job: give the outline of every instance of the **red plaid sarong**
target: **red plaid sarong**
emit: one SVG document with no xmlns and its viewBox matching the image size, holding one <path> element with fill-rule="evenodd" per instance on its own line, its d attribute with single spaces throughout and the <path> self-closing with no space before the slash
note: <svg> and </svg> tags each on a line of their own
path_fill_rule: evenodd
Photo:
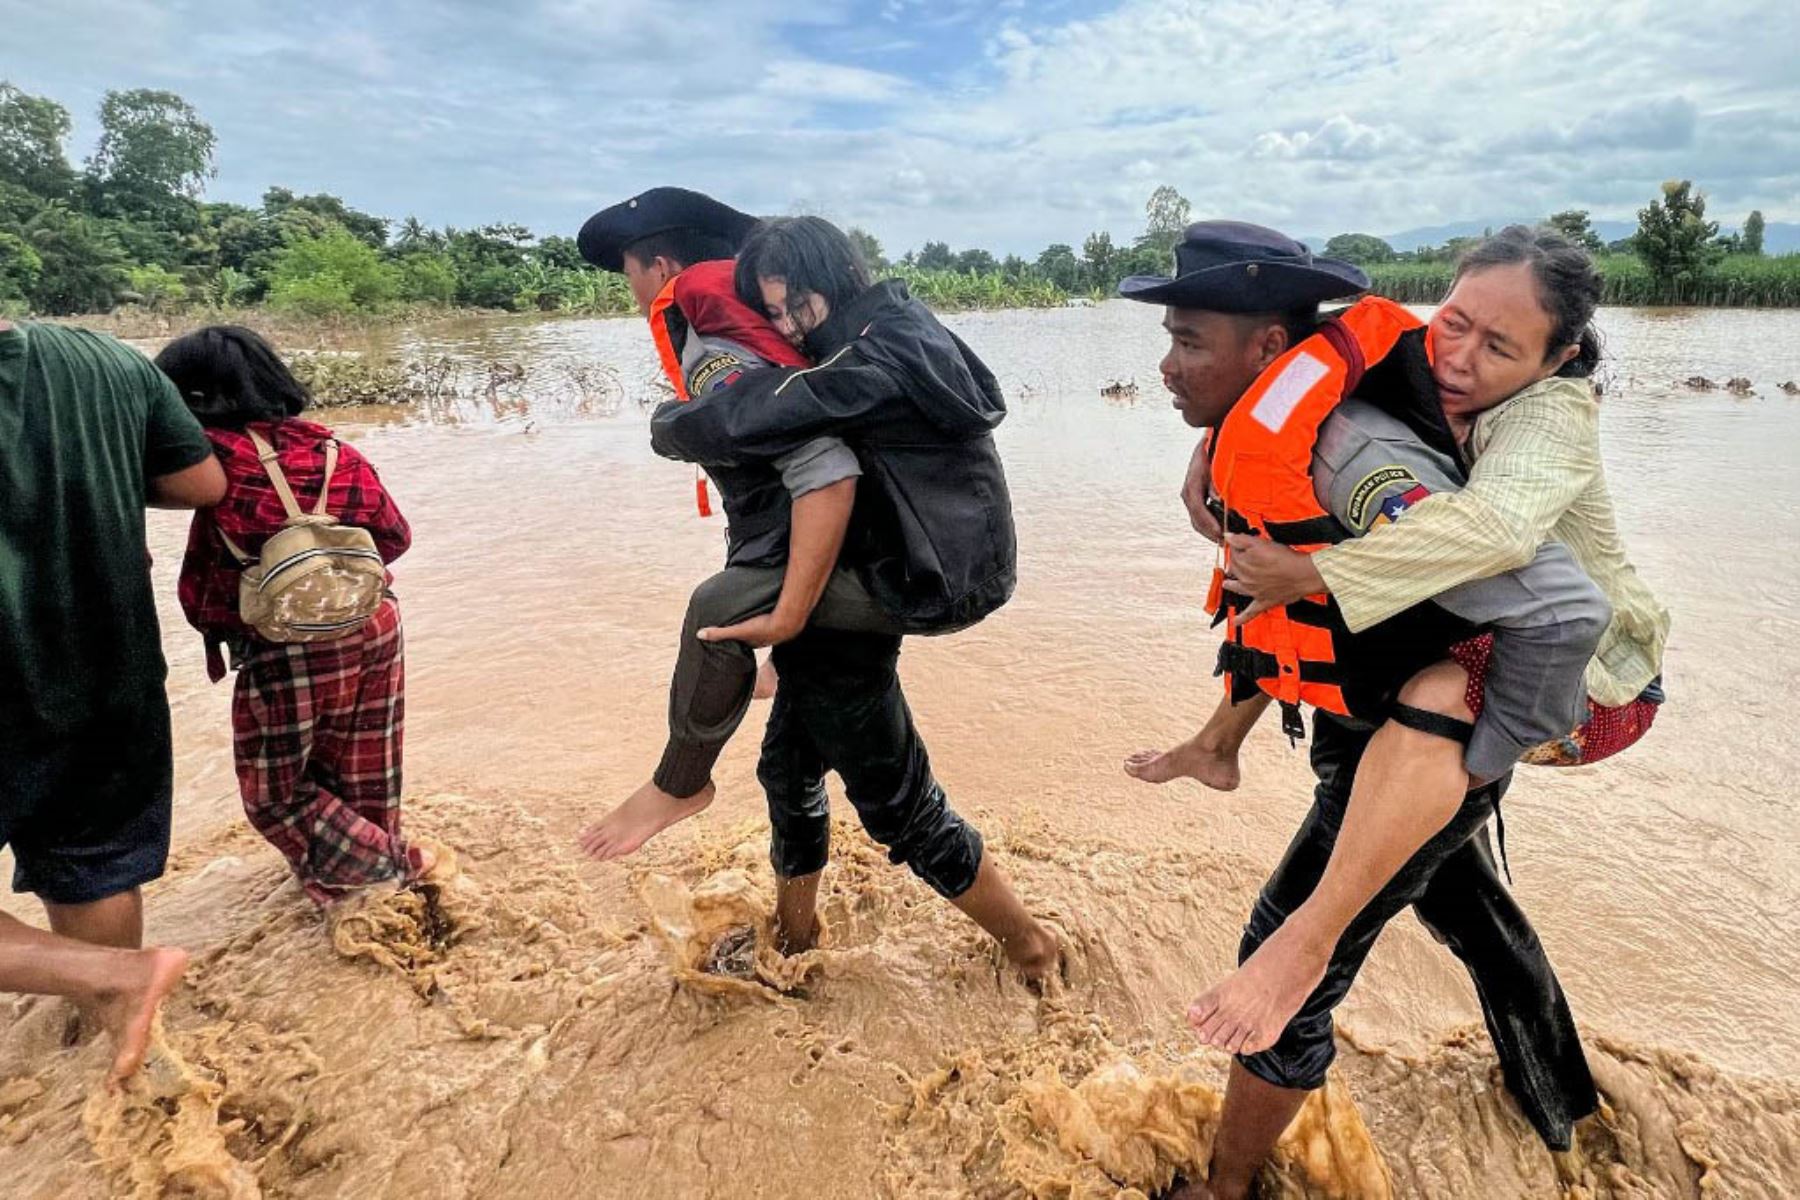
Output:
<svg viewBox="0 0 1800 1200">
<path fill-rule="evenodd" d="M 308 895 L 322 906 L 355 888 L 416 874 L 420 864 L 401 836 L 402 741 L 404 720 L 404 666 L 403 635 L 397 603 L 390 597 L 359 631 L 336 641 L 283 645 L 255 642 L 238 674 L 233 705 L 235 759 L 245 811 L 252 825 L 289 860 Z"/>
<path fill-rule="evenodd" d="M 1659 690 L 1652 688 L 1628 705 L 1609 707 L 1589 702 L 1587 718 L 1571 733 L 1528 750 L 1520 761 L 1535 765 L 1560 766 L 1592 765 L 1637 743 L 1651 728 L 1661 703 Z M 1492 653 L 1492 635 L 1483 635 L 1451 647 L 1451 657 L 1468 672 L 1469 681 L 1465 700 L 1478 717 L 1484 706 L 1486 676 Z"/>
</svg>

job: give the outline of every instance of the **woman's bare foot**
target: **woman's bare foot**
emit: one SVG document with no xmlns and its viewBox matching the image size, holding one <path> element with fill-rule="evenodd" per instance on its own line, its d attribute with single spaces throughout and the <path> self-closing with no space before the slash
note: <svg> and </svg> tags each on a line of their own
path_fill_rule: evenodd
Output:
<svg viewBox="0 0 1800 1200">
<path fill-rule="evenodd" d="M 754 700 L 764 700 L 772 698 L 776 692 L 778 684 L 778 673 L 771 659 L 766 658 L 760 663 L 754 682 L 752 695 Z"/>
<path fill-rule="evenodd" d="M 669 827 L 702 811 L 712 802 L 717 789 L 710 782 L 691 797 L 674 798 L 651 783 L 644 784 L 622 804 L 582 831 L 578 840 L 583 851 L 595 860 L 606 861 L 634 853 L 653 837 Z"/>
<path fill-rule="evenodd" d="M 1216 790 L 1229 791 L 1237 789 L 1242 779 L 1236 750 L 1226 751 L 1208 743 L 1203 732 L 1166 751 L 1142 749 L 1124 759 L 1124 770 L 1128 775 L 1148 783 L 1160 784 L 1182 777 L 1192 778 Z"/>
<path fill-rule="evenodd" d="M 1187 1019 L 1202 1043 L 1236 1054 L 1257 1053 L 1272 1046 L 1325 975 L 1333 944 L 1307 936 L 1291 919 L 1270 936 L 1235 972 L 1196 999 L 1187 1009 Z"/>
<path fill-rule="evenodd" d="M 181 982 L 190 958 L 187 952 L 177 948 L 155 947 L 139 951 L 123 952 L 121 977 L 117 984 L 99 994 L 91 1006 L 114 1042 L 115 1056 L 108 1082 L 115 1087 L 141 1068 L 148 1049 L 154 1017 L 163 999 Z"/>
</svg>

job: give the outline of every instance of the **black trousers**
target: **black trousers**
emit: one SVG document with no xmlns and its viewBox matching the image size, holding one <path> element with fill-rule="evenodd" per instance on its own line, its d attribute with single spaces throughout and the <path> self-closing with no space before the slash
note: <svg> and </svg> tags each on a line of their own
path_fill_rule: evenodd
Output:
<svg viewBox="0 0 1800 1200">
<path fill-rule="evenodd" d="M 867 832 L 888 850 L 891 862 L 905 865 L 946 899 L 959 896 L 973 884 L 984 847 L 979 833 L 951 808 L 932 772 L 926 749 L 916 729 L 897 674 L 900 636 L 812 628 L 773 652 L 780 680 L 765 734 L 758 774 L 767 796 L 771 820 L 771 863 L 778 877 L 793 878 L 823 869 L 828 859 L 830 822 L 824 779 L 826 770 L 837 772 Z"/>
<path fill-rule="evenodd" d="M 1462 961 L 1472 977 L 1509 1091 L 1546 1144 L 1557 1151 L 1570 1147 L 1573 1123 L 1596 1109 L 1597 1096 L 1567 1001 L 1537 935 L 1496 872 L 1486 826 L 1510 779 L 1470 792 L 1457 814 L 1403 866 L 1353 921 L 1340 940 L 1323 979 L 1271 1049 L 1238 1059 L 1253 1074 L 1278 1087 L 1306 1089 L 1319 1088 L 1336 1053 L 1332 1014 L 1349 989 L 1386 922 L 1409 905 Z M 1320 712 L 1315 720 L 1310 758 L 1318 779 L 1313 806 L 1256 901 L 1241 943 L 1239 961 L 1244 961 L 1308 898 L 1321 878 L 1343 822 L 1357 766 L 1372 734 Z"/>
<path fill-rule="evenodd" d="M 670 691 L 668 741 L 652 779 L 656 786 L 676 797 L 692 796 L 710 781 L 712 768 L 748 710 L 757 669 L 752 649 L 739 641 L 702 642 L 695 636 L 701 628 L 727 626 L 773 611 L 785 577 L 785 566 L 747 567 L 728 567 L 705 580 L 692 593 L 684 619 Z M 808 621 L 814 626 L 868 633 L 899 634 L 899 627 L 869 594 L 857 571 L 841 568 L 833 572 Z"/>
</svg>

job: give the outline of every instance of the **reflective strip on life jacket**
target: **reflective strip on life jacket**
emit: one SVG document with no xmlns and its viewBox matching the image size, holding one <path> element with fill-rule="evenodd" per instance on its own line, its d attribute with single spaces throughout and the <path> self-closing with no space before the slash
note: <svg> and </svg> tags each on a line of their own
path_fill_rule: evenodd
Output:
<svg viewBox="0 0 1800 1200">
<path fill-rule="evenodd" d="M 670 277 L 654 299 L 648 317 L 651 332 L 663 370 L 678 398 L 684 402 L 689 399 L 679 352 L 674 345 L 668 310 L 675 305 L 676 275 Z"/>
<path fill-rule="evenodd" d="M 1322 424 L 1344 398 L 1354 390 L 1368 367 L 1390 354 L 1403 334 L 1422 323 L 1398 303 L 1367 296 L 1329 321 L 1267 368 L 1213 434 L 1212 484 L 1222 503 L 1226 531 L 1261 536 L 1307 553 L 1344 539 L 1344 531 L 1317 499 L 1311 461 Z M 1215 605 L 1227 621 L 1228 645 L 1221 651 L 1220 669 L 1248 681 L 1283 704 L 1285 728 L 1298 726 L 1297 706 L 1304 702 L 1340 715 L 1348 714 L 1337 657 L 1337 637 L 1348 635 L 1334 601 L 1322 593 L 1241 621 L 1236 615 L 1246 605 L 1244 597 L 1215 588 Z"/>
</svg>

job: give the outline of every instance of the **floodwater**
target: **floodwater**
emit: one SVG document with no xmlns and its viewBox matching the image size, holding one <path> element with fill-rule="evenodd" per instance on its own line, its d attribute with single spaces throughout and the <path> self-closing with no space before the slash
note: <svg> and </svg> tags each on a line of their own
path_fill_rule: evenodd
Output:
<svg viewBox="0 0 1800 1200">
<path fill-rule="evenodd" d="M 455 363 L 458 394 L 413 409 L 335 414 L 335 425 L 371 457 L 415 526 L 415 547 L 395 570 L 408 635 L 408 825 L 456 849 L 462 874 L 426 901 L 405 896 L 329 933 L 239 814 L 230 757 L 228 685 L 212 686 L 172 597 L 185 522 L 150 515 L 177 732 L 177 854 L 147 908 L 151 936 L 197 950 L 191 981 L 169 1007 L 158 1062 L 124 1097 L 99 1091 L 99 1050 L 66 1044 L 60 1007 L 21 1000 L 0 1045 L 0 1175 L 15 1195 L 413 1196 L 1151 1195 L 1204 1158 L 1226 1060 L 1194 1051 L 1180 1020 L 1186 1001 L 1229 965 L 1248 902 L 1308 804 L 1311 774 L 1271 721 L 1250 739 L 1238 793 L 1138 784 L 1119 771 L 1125 752 L 1185 736 L 1215 701 L 1214 638 L 1199 608 L 1212 550 L 1190 531 L 1175 494 L 1193 441 L 1159 387 L 1157 311 L 1116 301 L 1090 309 L 959 315 L 949 322 L 997 371 L 1012 407 L 999 435 L 1016 502 L 1021 580 L 1013 603 L 973 631 L 909 642 L 901 672 L 941 780 L 1033 904 L 1064 929 L 1071 963 L 1063 994 L 1041 1003 L 1007 977 L 979 933 L 845 824 L 826 878 L 827 943 L 798 961 L 746 949 L 741 980 L 698 970 L 721 930 L 767 930 L 766 820 L 753 772 L 760 706 L 721 764 L 716 805 L 622 865 L 580 861 L 574 832 L 646 778 L 660 746 L 667 672 L 686 592 L 722 560 L 722 525 L 694 516 L 692 468 L 655 459 L 646 443 L 655 361 L 637 321 L 490 321 L 397 338 L 400 352 Z M 1607 465 L 1635 563 L 1676 617 L 1665 673 L 1670 700 L 1645 743 L 1594 769 L 1523 769 L 1506 803 L 1513 880 L 1564 980 L 1609 1106 L 1571 1155 L 1553 1160 L 1502 1096 L 1467 977 L 1412 920 L 1396 920 L 1343 1009 L 1337 1079 L 1286 1141 L 1268 1185 L 1290 1196 L 1788 1195 L 1800 1190 L 1800 746 L 1790 714 L 1800 662 L 1799 402 L 1776 385 L 1800 377 L 1800 313 L 1605 310 L 1613 371 L 1602 413 Z M 1750 378 L 1755 396 L 1683 388 L 1691 375 Z M 1136 381 L 1136 397 L 1101 398 L 1112 381 Z"/>
</svg>

